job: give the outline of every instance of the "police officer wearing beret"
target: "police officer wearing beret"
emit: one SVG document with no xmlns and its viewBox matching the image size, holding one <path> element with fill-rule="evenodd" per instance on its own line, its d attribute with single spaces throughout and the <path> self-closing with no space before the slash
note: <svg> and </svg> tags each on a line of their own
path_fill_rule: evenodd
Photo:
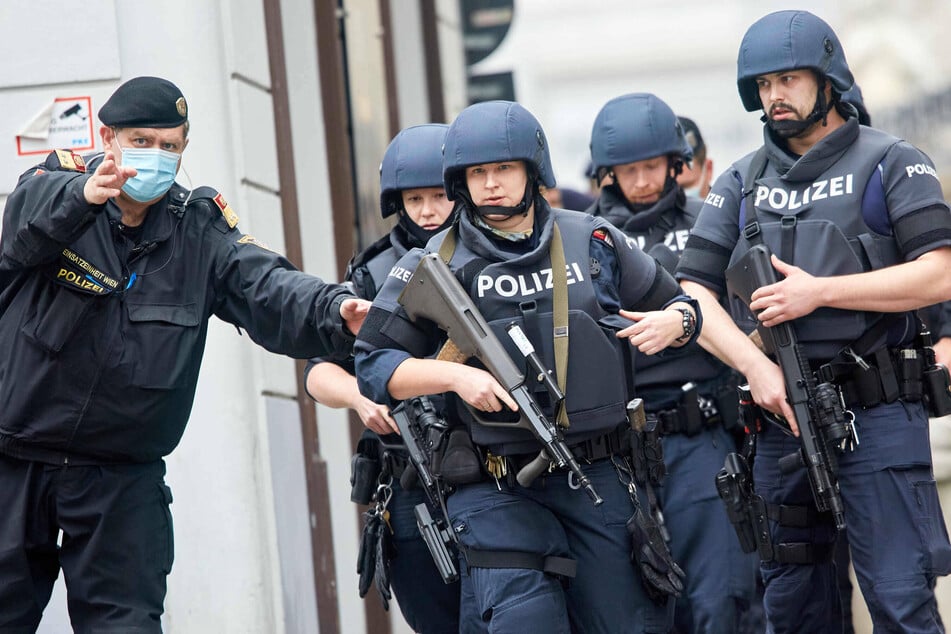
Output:
<svg viewBox="0 0 951 634">
<path fill-rule="evenodd" d="M 699 298 L 706 318 L 701 344 L 747 377 L 754 400 L 798 430 L 780 368 L 746 337 L 716 300 L 725 290 L 725 269 L 757 244 L 768 246 L 779 281 L 756 289 L 748 308 L 765 328 L 791 322 L 800 343 L 804 362 L 834 388 L 851 414 L 860 443 L 844 450 L 829 443 L 838 463 L 837 477 L 855 572 L 877 632 L 943 632 L 933 590 L 936 576 L 951 573 L 951 549 L 933 478 L 927 414 L 917 384 L 922 383 L 922 365 L 901 362 L 925 357 L 914 309 L 951 299 L 951 216 L 930 158 L 912 145 L 859 123 L 855 109 L 841 99 L 854 82 L 838 38 L 826 22 L 806 11 L 779 11 L 761 18 L 747 30 L 739 49 L 737 83 L 745 109 L 764 112 L 763 147 L 741 159 L 715 181 L 676 271 L 686 291 Z M 770 545 L 760 566 L 766 588 L 764 602 L 770 632 L 841 632 L 841 624 L 830 619 L 837 596 L 831 555 L 837 527 L 827 513 L 817 514 L 805 469 L 779 460 L 799 450 L 800 440 L 770 424 L 757 434 L 753 471 L 756 492 L 766 500 Z M 733 312 L 748 328 L 757 325 L 743 306 Z"/>
<path fill-rule="evenodd" d="M 159 632 L 168 576 L 173 562 L 171 492 L 164 481 L 165 457 L 178 445 L 191 409 L 210 317 L 214 315 L 247 331 L 255 341 L 274 352 L 303 357 L 349 351 L 367 306 L 343 288 L 297 271 L 290 262 L 236 229 L 237 216 L 219 193 L 207 186 L 190 191 L 174 182 L 188 133 L 188 108 L 182 93 L 170 81 L 140 76 L 121 85 L 99 111 L 104 152 L 88 159 L 60 150 L 22 176 L 6 204 L 0 248 L 0 442 L 0 598 L 0 631 L 33 631 L 37 627 L 60 568 L 66 577 L 70 617 L 76 631 Z"/>
</svg>

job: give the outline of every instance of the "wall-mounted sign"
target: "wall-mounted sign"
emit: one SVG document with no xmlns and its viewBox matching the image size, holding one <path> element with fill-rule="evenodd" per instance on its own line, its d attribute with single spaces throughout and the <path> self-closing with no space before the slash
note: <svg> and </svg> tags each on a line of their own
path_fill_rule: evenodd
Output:
<svg viewBox="0 0 951 634">
<path fill-rule="evenodd" d="M 55 149 L 66 149 L 74 151 L 94 150 L 95 145 L 93 117 L 91 115 L 91 98 L 87 96 L 58 98 L 43 108 L 21 129 L 16 138 L 18 156 L 22 156 L 47 153 Z"/>
<path fill-rule="evenodd" d="M 460 5 L 462 16 L 466 64 L 470 66 L 482 60 L 497 48 L 507 33 L 512 22 L 514 11 L 514 0 L 462 0 Z"/>
</svg>

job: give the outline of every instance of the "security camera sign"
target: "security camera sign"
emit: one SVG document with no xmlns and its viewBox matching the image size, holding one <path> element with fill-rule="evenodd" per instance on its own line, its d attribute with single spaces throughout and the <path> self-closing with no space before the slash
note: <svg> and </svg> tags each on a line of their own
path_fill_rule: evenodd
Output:
<svg viewBox="0 0 951 634">
<path fill-rule="evenodd" d="M 95 145 L 93 122 L 91 114 L 91 98 L 87 96 L 58 98 L 44 107 L 21 129 L 16 138 L 18 156 L 22 156 L 47 153 L 55 149 L 66 149 L 74 151 L 93 150 Z"/>
</svg>

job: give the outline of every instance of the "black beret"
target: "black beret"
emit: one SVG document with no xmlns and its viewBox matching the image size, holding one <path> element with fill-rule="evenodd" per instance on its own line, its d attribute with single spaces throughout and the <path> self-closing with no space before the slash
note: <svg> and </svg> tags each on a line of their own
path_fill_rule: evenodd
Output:
<svg viewBox="0 0 951 634">
<path fill-rule="evenodd" d="M 134 78 L 122 84 L 99 110 L 99 118 L 104 125 L 115 127 L 175 128 L 187 122 L 187 104 L 180 90 L 170 81 L 155 77 L 144 76 Z"/>
</svg>

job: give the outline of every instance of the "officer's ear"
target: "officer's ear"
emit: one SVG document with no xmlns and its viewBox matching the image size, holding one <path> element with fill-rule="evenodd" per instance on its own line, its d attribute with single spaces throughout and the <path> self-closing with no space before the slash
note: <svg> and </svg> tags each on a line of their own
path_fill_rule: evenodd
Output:
<svg viewBox="0 0 951 634">
<path fill-rule="evenodd" d="M 100 137 L 102 141 L 104 150 L 109 148 L 116 137 L 116 131 L 109 126 L 105 125 L 101 126 L 99 131 Z"/>
</svg>

